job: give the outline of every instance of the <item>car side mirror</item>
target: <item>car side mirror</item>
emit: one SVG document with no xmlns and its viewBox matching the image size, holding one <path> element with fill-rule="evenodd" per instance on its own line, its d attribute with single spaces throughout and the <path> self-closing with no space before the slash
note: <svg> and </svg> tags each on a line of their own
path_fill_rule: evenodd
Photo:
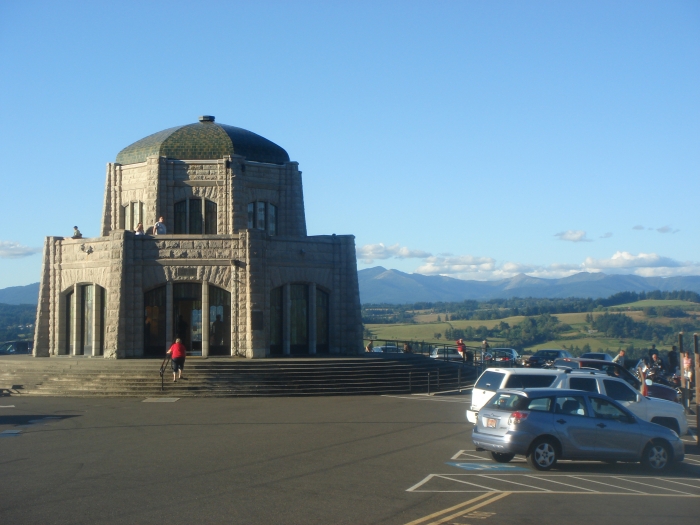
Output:
<svg viewBox="0 0 700 525">
<path fill-rule="evenodd" d="M 640 402 L 642 401 L 642 397 L 644 397 L 640 394 L 637 394 L 636 397 L 636 402 Z"/>
</svg>

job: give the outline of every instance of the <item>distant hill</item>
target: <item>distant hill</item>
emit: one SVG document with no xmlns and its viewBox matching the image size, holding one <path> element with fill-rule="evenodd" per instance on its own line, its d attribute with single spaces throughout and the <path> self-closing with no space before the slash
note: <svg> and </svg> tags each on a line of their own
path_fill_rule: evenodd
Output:
<svg viewBox="0 0 700 525">
<path fill-rule="evenodd" d="M 387 270 L 381 266 L 358 271 L 361 300 L 362 304 L 373 303 L 399 304 L 425 301 L 429 302 L 475 300 L 481 301 L 501 298 L 524 297 L 546 298 L 587 297 L 593 298 L 608 297 L 616 293 L 627 291 L 636 292 L 658 290 L 662 291 L 685 290 L 700 293 L 700 276 L 674 277 L 666 278 L 652 277 L 648 278 L 632 275 L 612 275 L 582 272 L 562 279 L 542 279 L 520 274 L 512 278 L 495 281 L 470 281 L 441 276 L 428 276 L 417 274 L 409 274 L 396 270 Z"/>
<path fill-rule="evenodd" d="M 38 303 L 39 283 L 35 283 L 24 286 L 17 286 L 0 289 L 0 303 L 13 305 L 26 304 L 36 305 Z"/>
</svg>

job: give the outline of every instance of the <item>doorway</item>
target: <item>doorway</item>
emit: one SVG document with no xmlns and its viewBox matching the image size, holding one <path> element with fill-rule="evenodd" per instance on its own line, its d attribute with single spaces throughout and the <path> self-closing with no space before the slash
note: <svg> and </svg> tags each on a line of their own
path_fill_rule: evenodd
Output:
<svg viewBox="0 0 700 525">
<path fill-rule="evenodd" d="M 202 356 L 202 287 L 201 283 L 175 283 L 173 287 L 173 328 L 175 332 L 174 336 L 180 339 L 187 349 L 187 356 Z"/>
</svg>

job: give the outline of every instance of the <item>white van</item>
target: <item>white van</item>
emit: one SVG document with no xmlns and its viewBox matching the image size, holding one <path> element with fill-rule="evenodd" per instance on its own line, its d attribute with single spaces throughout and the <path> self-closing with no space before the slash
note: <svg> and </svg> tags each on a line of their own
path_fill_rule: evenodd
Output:
<svg viewBox="0 0 700 525">
<path fill-rule="evenodd" d="M 565 374 L 565 370 L 547 369 L 509 368 L 489 368 L 481 374 L 474 386 L 472 392 L 472 400 L 471 407 L 466 412 L 467 420 L 472 423 L 476 423 L 479 410 L 491 399 L 497 390 L 507 388 L 523 389 L 528 388 L 546 388 L 551 386 L 557 377 Z"/>
</svg>

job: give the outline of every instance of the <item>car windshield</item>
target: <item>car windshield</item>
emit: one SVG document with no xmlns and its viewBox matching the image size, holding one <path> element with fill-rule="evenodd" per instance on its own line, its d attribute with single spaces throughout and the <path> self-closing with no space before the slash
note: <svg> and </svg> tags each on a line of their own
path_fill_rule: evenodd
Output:
<svg viewBox="0 0 700 525">
<path fill-rule="evenodd" d="M 555 350 L 540 350 L 536 352 L 535 357 L 541 357 L 549 359 L 551 359 L 559 357 L 559 351 Z"/>
</svg>

